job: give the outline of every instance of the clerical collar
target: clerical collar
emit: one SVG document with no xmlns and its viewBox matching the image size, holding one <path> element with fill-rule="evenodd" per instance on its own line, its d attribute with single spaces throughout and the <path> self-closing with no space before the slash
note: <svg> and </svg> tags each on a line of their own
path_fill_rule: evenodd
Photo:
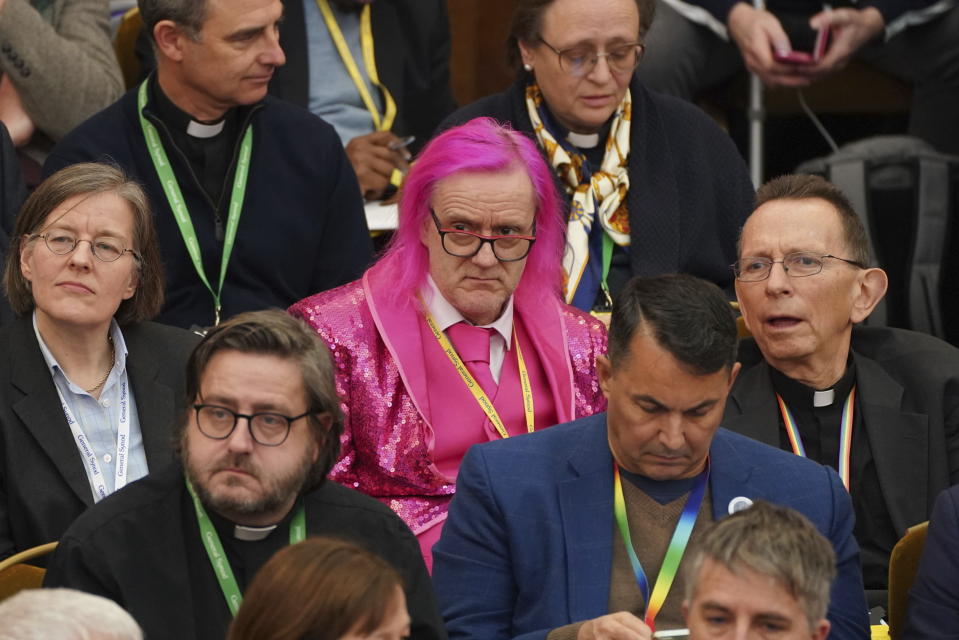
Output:
<svg viewBox="0 0 959 640">
<path fill-rule="evenodd" d="M 445 331 L 451 326 L 460 322 L 466 322 L 471 325 L 463 316 L 441 293 L 431 276 L 427 274 L 427 285 L 423 287 L 422 294 L 428 309 L 441 331 Z M 513 325 L 513 296 L 511 295 L 503 312 L 494 322 L 482 326 L 486 328 L 491 328 L 504 338 L 507 352 L 510 348 Z"/>
<path fill-rule="evenodd" d="M 287 526 L 300 503 L 298 500 L 291 510 L 276 524 L 260 527 L 249 526 L 238 524 L 224 517 L 208 506 L 204 505 L 207 513 L 217 533 L 224 542 L 230 539 L 234 539 L 243 542 L 259 542 L 268 538 L 274 531 Z"/>
<path fill-rule="evenodd" d="M 855 365 L 852 353 L 850 352 L 846 370 L 840 380 L 829 389 L 817 390 L 791 378 L 774 368 L 770 367 L 771 379 L 774 389 L 783 399 L 789 408 L 819 408 L 829 406 L 836 402 L 841 402 L 845 400 L 855 382 Z"/>
<path fill-rule="evenodd" d="M 153 86 L 153 95 L 155 108 L 161 120 L 174 130 L 183 132 L 195 138 L 206 139 L 213 138 L 222 132 L 228 119 L 236 118 L 237 108 L 229 109 L 217 123 L 206 124 L 195 121 L 192 116 L 181 109 L 168 98 L 156 80 Z"/>
<path fill-rule="evenodd" d="M 598 145 L 600 141 L 600 137 L 599 133 L 585 134 L 581 134 L 570 131 L 566 137 L 569 142 L 575 146 L 582 149 L 592 149 Z"/>
<path fill-rule="evenodd" d="M 264 527 L 253 527 L 236 524 L 234 526 L 234 537 L 243 541 L 258 541 L 264 539 L 277 528 L 276 524 Z"/>
</svg>

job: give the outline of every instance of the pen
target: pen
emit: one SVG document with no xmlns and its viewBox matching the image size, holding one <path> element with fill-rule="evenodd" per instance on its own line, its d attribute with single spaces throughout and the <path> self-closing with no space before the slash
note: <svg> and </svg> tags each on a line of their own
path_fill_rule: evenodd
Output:
<svg viewBox="0 0 959 640">
<path fill-rule="evenodd" d="M 396 150 L 407 147 L 415 141 L 415 137 L 413 134 L 389 143 L 387 147 L 391 150 Z"/>
<path fill-rule="evenodd" d="M 684 638 L 688 637 L 689 633 L 688 629 L 678 629 L 676 630 L 667 630 L 655 632 L 653 635 L 653 638 Z"/>
</svg>

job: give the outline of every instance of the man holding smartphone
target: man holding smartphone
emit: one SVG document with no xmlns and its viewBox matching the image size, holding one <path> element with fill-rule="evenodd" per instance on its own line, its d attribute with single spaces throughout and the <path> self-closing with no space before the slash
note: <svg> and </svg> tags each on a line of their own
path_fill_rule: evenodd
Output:
<svg viewBox="0 0 959 640">
<path fill-rule="evenodd" d="M 913 99 L 909 127 L 910 134 L 925 140 L 944 153 L 959 153 L 959 129 L 953 116 L 959 109 L 959 37 L 959 5 L 953 0 L 838 0 L 830 7 L 817 0 L 767 0 L 763 9 L 750 2 L 731 0 L 648 0 L 656 3 L 656 19 L 646 38 L 646 53 L 641 72 L 644 82 L 652 88 L 691 100 L 702 91 L 725 81 L 744 66 L 770 87 L 805 87 L 845 66 L 854 57 L 913 85 Z M 814 51 L 815 42 L 826 47 Z"/>
</svg>

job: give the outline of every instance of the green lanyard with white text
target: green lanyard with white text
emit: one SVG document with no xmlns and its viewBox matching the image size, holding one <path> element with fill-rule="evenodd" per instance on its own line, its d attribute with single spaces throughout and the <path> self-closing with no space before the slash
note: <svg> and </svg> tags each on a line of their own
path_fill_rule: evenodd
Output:
<svg viewBox="0 0 959 640">
<path fill-rule="evenodd" d="M 215 529 L 209 517 L 196 494 L 190 482 L 186 479 L 186 486 L 192 498 L 196 512 L 202 541 L 223 593 L 232 616 L 235 616 L 242 602 L 242 595 L 235 577 Z M 294 515 L 290 523 L 290 531 L 289 536 L 291 545 L 304 541 L 306 532 L 305 515 L 305 507 L 301 505 Z"/>
<path fill-rule="evenodd" d="M 201 280 L 213 296 L 215 308 L 215 325 L 219 324 L 222 292 L 229 260 L 233 249 L 247 184 L 252 148 L 252 126 L 248 126 L 243 137 L 234 178 L 221 261 L 220 274 L 217 291 L 213 289 L 206 275 L 202 260 L 198 239 L 183 196 L 156 128 L 143 114 L 147 101 L 147 80 L 140 85 L 138 96 L 138 114 L 148 149 L 156 171 L 194 266 Z"/>
</svg>

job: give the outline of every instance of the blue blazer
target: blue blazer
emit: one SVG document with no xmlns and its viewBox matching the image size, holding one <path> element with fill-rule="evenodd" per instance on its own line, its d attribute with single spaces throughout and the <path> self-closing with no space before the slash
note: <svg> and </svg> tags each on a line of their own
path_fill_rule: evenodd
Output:
<svg viewBox="0 0 959 640">
<path fill-rule="evenodd" d="M 930 520 L 927 536 L 915 581 L 909 595 L 906 623 L 901 639 L 906 640 L 955 639 L 959 636 L 959 484 L 942 492 L 936 500 Z"/>
<path fill-rule="evenodd" d="M 451 639 L 543 639 L 552 628 L 607 614 L 613 536 L 612 458 L 607 439 L 605 412 L 533 434 L 472 446 L 460 467 L 456 491 L 440 541 L 434 546 L 434 587 Z M 839 572 L 832 588 L 829 612 L 833 640 L 868 638 L 867 608 L 860 571 L 858 546 L 852 535 L 854 520 L 850 499 L 834 470 L 719 428 L 712 442 L 710 482 L 714 520 L 726 515 L 730 501 L 739 496 L 770 501 L 799 510 L 834 544 Z"/>
</svg>

